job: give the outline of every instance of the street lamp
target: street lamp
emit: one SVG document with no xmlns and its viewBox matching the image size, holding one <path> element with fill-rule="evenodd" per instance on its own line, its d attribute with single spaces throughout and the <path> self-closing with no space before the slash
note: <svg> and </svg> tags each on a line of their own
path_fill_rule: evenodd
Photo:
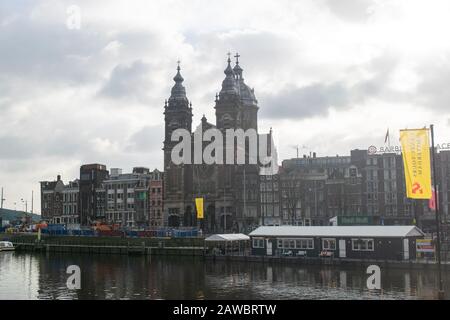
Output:
<svg viewBox="0 0 450 320">
<path fill-rule="evenodd" d="M 24 204 L 25 208 L 25 213 L 27 213 L 27 200 L 23 200 L 23 197 L 21 200 L 22 204 Z"/>
<path fill-rule="evenodd" d="M 314 180 L 314 207 L 315 217 L 317 220 L 317 208 L 318 210 L 317 205 L 317 180 Z M 309 191 L 312 192 L 312 188 L 309 188 Z"/>
</svg>

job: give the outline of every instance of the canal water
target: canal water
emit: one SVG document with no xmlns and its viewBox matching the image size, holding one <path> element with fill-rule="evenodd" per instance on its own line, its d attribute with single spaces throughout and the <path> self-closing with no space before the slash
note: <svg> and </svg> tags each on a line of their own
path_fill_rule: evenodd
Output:
<svg viewBox="0 0 450 320">
<path fill-rule="evenodd" d="M 205 261 L 199 258 L 183 257 L 100 255 L 36 254 L 13 252 L 0 252 L 0 299 L 234 299 L 399 299 L 432 299 L 436 298 L 437 274 L 430 270 L 401 270 L 395 269 L 381 270 L 381 290 L 368 290 L 366 286 L 367 276 L 364 268 L 345 269 L 334 267 L 304 266 L 292 265 L 212 261 Z M 78 265 L 81 270 L 81 290 L 69 290 L 66 285 L 67 277 L 66 270 L 69 265 Z M 445 287 L 450 289 L 450 277 L 445 276 Z"/>
</svg>

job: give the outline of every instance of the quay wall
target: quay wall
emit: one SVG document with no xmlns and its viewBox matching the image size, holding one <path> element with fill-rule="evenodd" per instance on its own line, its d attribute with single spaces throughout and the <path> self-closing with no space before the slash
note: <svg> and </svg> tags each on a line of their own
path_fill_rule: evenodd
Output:
<svg viewBox="0 0 450 320">
<path fill-rule="evenodd" d="M 61 236 L 56 236 L 44 235 L 39 242 L 36 234 L 0 234 L 0 240 L 4 240 L 11 241 L 18 251 L 53 252 L 82 253 L 101 254 L 119 254 L 164 255 L 187 255 L 204 256 L 203 238 L 132 238 L 110 237 Z"/>
<path fill-rule="evenodd" d="M 432 271 L 437 271 L 437 265 L 434 260 L 422 261 L 409 261 L 362 259 L 352 259 L 301 257 L 258 256 L 243 254 L 212 255 L 204 245 L 204 238 L 136 238 L 102 237 L 60 236 L 42 236 L 39 243 L 35 234 L 0 234 L 0 240 L 5 240 L 13 242 L 17 251 L 76 253 L 99 254 L 120 254 L 186 256 L 195 256 L 212 262 L 217 261 L 298 265 L 322 265 L 349 267 L 366 267 L 372 264 L 378 265 L 382 268 L 417 269 L 428 269 Z M 450 270 L 450 263 L 443 262 L 442 267 L 445 271 Z"/>
</svg>

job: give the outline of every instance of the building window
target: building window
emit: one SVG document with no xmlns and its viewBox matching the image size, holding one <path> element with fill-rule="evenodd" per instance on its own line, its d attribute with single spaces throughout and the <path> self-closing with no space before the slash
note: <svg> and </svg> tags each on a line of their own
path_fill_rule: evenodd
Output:
<svg viewBox="0 0 450 320">
<path fill-rule="evenodd" d="M 374 240 L 372 239 L 352 239 L 352 250 L 355 251 L 374 251 Z"/>
<path fill-rule="evenodd" d="M 322 249 L 327 250 L 335 250 L 336 248 L 336 239 L 322 239 Z"/>
<path fill-rule="evenodd" d="M 311 239 L 296 239 L 296 249 L 314 249 L 313 240 L 313 239 L 309 238 Z"/>
<path fill-rule="evenodd" d="M 253 248 L 264 248 L 264 239 L 258 238 L 253 238 Z"/>
</svg>

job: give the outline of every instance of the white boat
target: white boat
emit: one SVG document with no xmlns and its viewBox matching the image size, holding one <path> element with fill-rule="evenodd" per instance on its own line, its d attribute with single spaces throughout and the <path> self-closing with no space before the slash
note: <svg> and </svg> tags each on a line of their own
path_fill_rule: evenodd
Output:
<svg viewBox="0 0 450 320">
<path fill-rule="evenodd" d="M 8 241 L 0 241 L 0 251 L 11 251 L 15 250 L 13 243 Z"/>
</svg>

